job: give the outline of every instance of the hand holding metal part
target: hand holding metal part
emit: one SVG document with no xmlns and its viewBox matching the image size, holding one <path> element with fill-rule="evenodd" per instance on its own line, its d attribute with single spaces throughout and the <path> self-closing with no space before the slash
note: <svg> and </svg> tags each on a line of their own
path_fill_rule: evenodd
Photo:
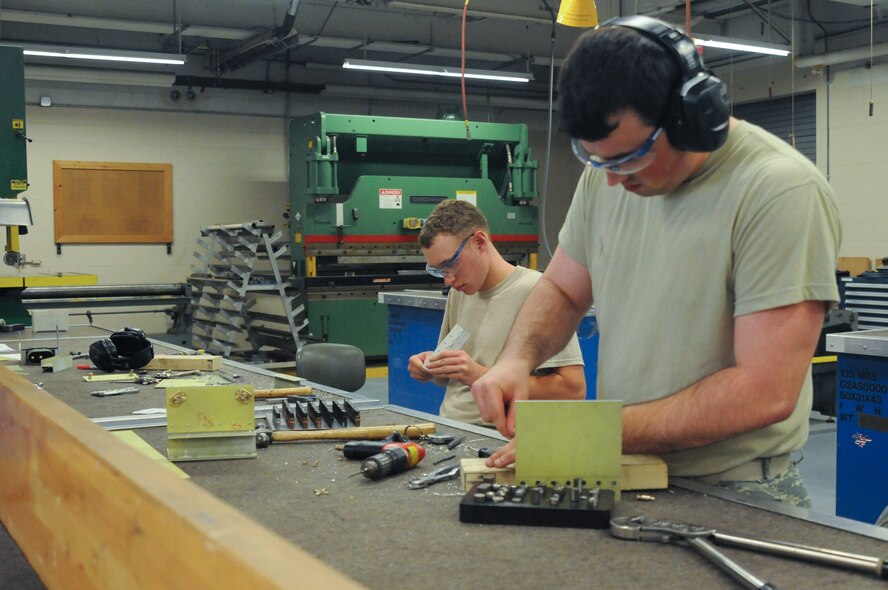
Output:
<svg viewBox="0 0 888 590">
<path fill-rule="evenodd" d="M 409 489 L 421 489 L 437 483 L 454 479 L 460 475 L 460 466 L 456 464 L 442 467 L 423 476 L 412 478 L 408 483 Z"/>
<path fill-rule="evenodd" d="M 723 533 L 701 526 L 664 520 L 646 520 L 643 516 L 614 518 L 611 522 L 611 534 L 618 538 L 643 541 L 670 542 L 692 547 L 732 576 L 746 588 L 765 589 L 775 589 L 775 587 L 761 580 L 725 556 L 710 543 L 741 548 L 779 556 L 793 558 L 857 571 L 873 573 L 882 578 L 888 578 L 888 570 L 885 566 L 885 559 L 778 541 L 758 539 Z"/>
</svg>

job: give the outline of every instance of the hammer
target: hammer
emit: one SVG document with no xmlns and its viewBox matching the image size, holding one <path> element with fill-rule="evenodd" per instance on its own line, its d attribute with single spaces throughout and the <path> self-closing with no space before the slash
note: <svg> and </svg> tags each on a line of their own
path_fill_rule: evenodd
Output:
<svg viewBox="0 0 888 590">
<path fill-rule="evenodd" d="M 254 398 L 258 399 L 279 398 L 283 398 L 292 395 L 308 395 L 312 394 L 313 389 L 309 386 L 300 386 L 296 387 L 271 389 L 258 389 L 254 391 Z"/>
<path fill-rule="evenodd" d="M 382 440 L 394 432 L 398 432 L 408 438 L 416 438 L 436 432 L 436 425 L 432 423 L 422 423 L 418 424 L 373 426 L 317 430 L 291 431 L 287 430 L 261 431 L 257 432 L 257 448 L 266 448 L 273 442 L 286 442 L 324 440 Z"/>
</svg>

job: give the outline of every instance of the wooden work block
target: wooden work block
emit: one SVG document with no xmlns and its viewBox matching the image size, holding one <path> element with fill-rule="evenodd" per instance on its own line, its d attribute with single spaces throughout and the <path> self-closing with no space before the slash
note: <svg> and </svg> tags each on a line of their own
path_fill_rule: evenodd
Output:
<svg viewBox="0 0 888 590">
<path fill-rule="evenodd" d="M 196 355 L 184 355 L 156 354 L 145 368 L 149 369 L 168 370 L 193 370 L 214 371 L 222 368 L 222 357 L 218 355 L 210 355 L 206 354 Z"/>
<path fill-rule="evenodd" d="M 622 457 L 622 490 L 640 490 L 663 489 L 668 488 L 668 471 L 666 463 L 659 457 L 652 455 L 624 455 Z"/>
<path fill-rule="evenodd" d="M 668 485 L 668 472 L 666 463 L 658 457 L 650 455 L 622 455 L 622 491 L 635 490 L 666 489 Z M 490 468 L 485 465 L 486 458 L 465 458 L 460 460 L 461 470 L 461 485 L 466 492 L 475 484 L 481 482 L 483 475 L 494 475 L 494 483 L 509 484 L 516 484 L 514 468 Z"/>
</svg>

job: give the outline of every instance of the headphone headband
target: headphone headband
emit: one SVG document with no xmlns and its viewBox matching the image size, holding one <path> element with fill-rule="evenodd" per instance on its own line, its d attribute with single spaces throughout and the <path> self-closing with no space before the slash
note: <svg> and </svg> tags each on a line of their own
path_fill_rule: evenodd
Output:
<svg viewBox="0 0 888 590">
<path fill-rule="evenodd" d="M 635 30 L 664 48 L 672 57 L 680 69 L 681 80 L 673 92 L 662 124 L 671 145 L 679 150 L 704 152 L 713 151 L 722 145 L 727 138 L 730 108 L 725 84 L 706 69 L 693 41 L 676 28 L 656 19 L 641 15 L 609 19 L 601 27 L 625 27 Z"/>
</svg>

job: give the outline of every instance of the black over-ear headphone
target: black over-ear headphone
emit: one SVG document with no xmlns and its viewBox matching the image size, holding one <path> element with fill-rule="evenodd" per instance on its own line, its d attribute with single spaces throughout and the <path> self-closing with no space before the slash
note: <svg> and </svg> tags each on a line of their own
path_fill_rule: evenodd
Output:
<svg viewBox="0 0 888 590">
<path fill-rule="evenodd" d="M 636 30 L 665 48 L 675 59 L 680 68 L 681 80 L 672 95 L 662 124 L 671 145 L 677 149 L 686 151 L 709 152 L 723 145 L 727 137 L 730 111 L 726 85 L 706 69 L 693 41 L 681 32 L 661 21 L 640 15 L 609 19 L 600 26 L 620 26 Z"/>
<path fill-rule="evenodd" d="M 143 331 L 127 327 L 114 333 L 108 338 L 104 338 L 91 344 L 89 348 L 90 359 L 97 368 L 108 372 L 118 369 L 122 370 L 137 369 L 145 366 L 153 359 L 154 355 L 153 347 Z"/>
</svg>

